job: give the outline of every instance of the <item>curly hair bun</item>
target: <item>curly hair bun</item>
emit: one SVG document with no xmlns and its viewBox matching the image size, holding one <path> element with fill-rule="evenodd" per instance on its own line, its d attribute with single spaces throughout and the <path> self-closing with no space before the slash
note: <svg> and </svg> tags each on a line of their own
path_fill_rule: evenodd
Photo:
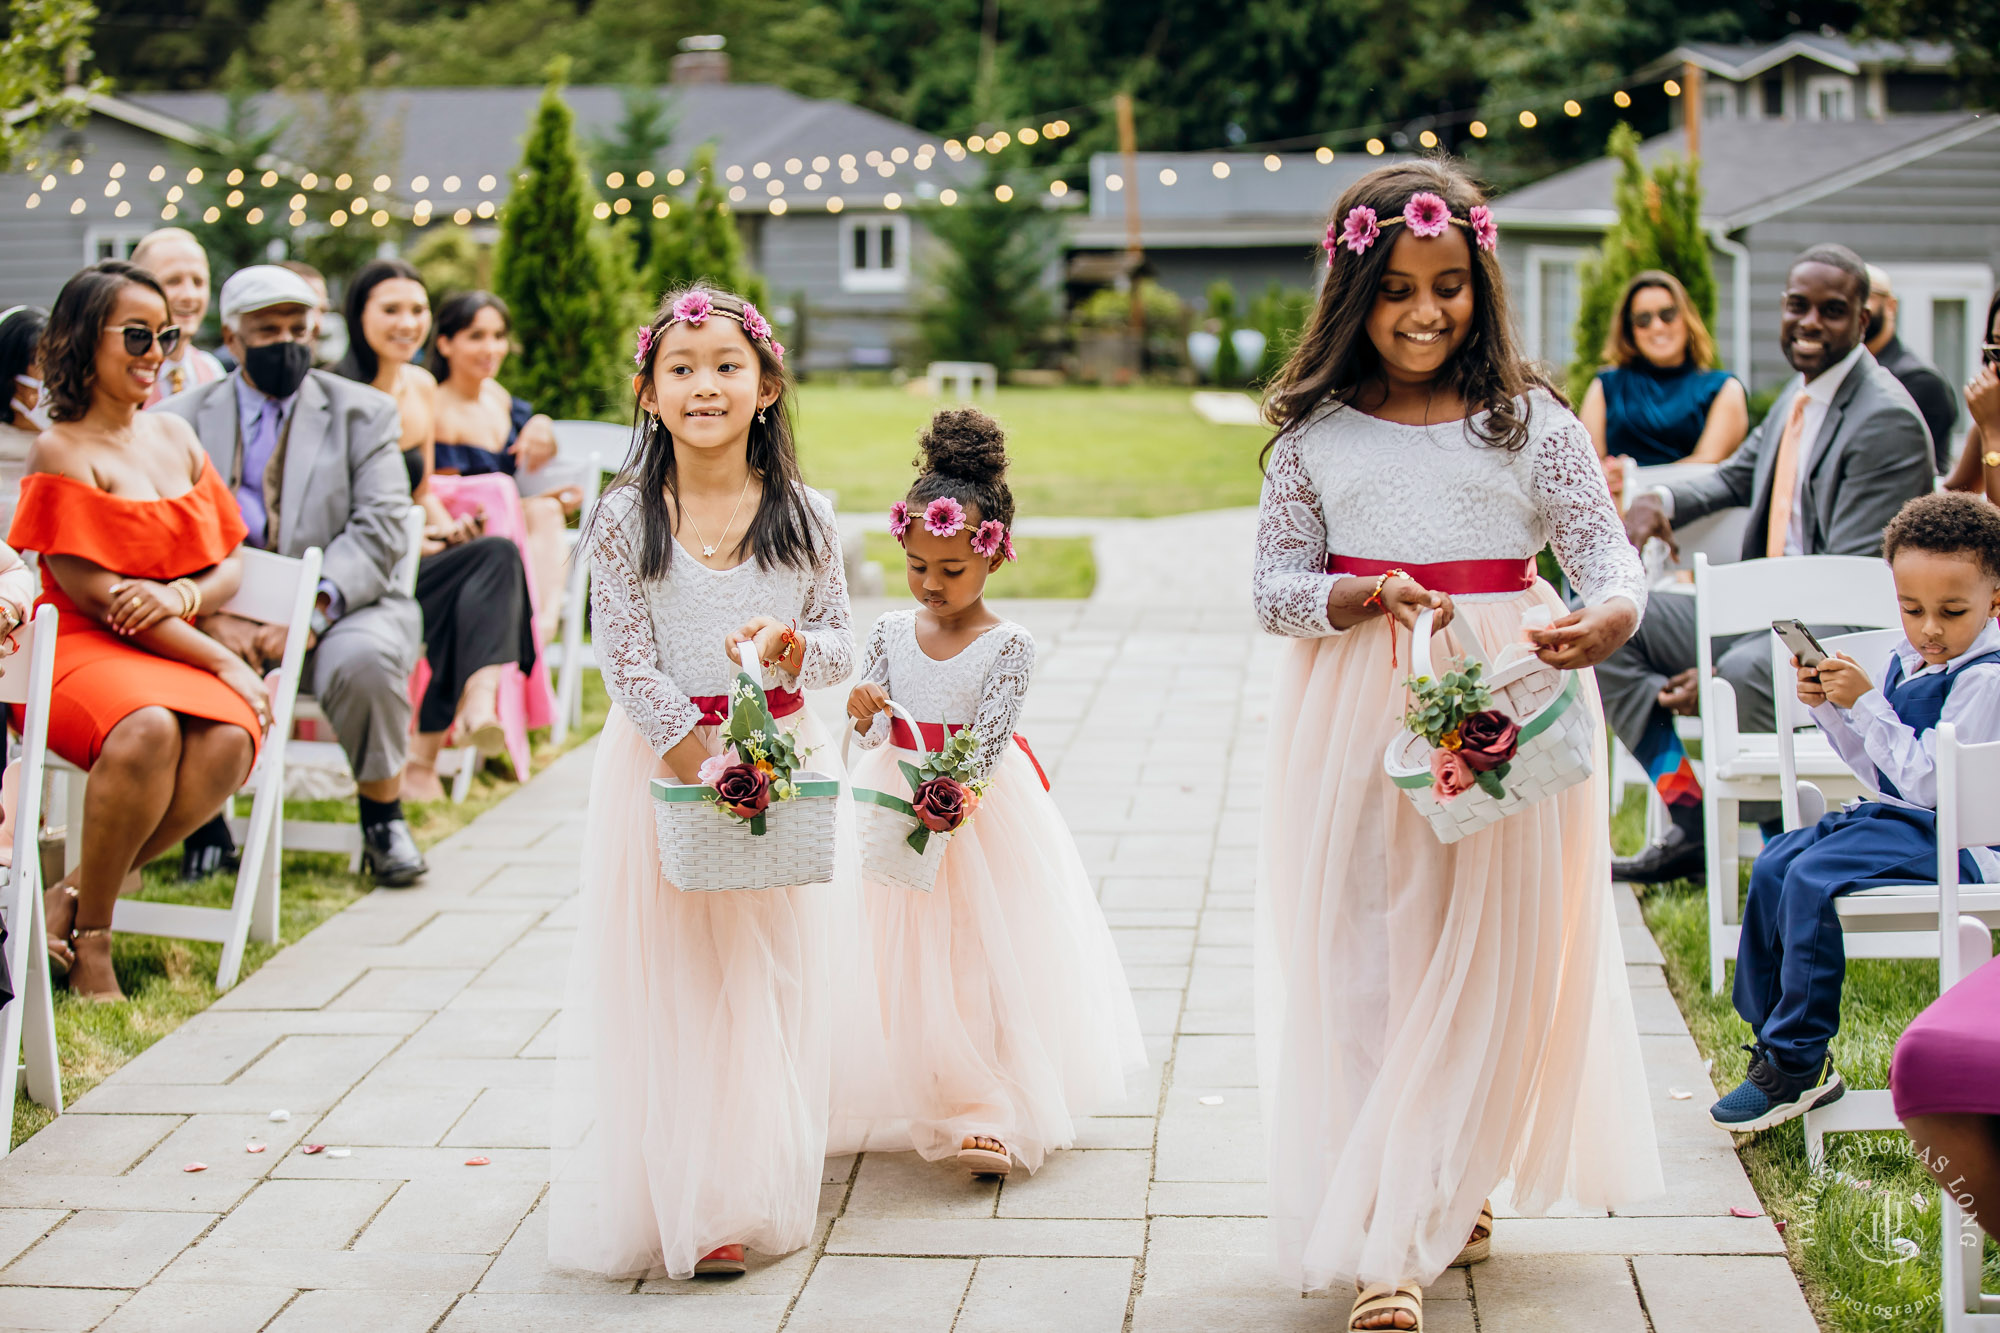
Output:
<svg viewBox="0 0 2000 1333">
<path fill-rule="evenodd" d="M 1004 432 L 998 423 L 978 409 L 967 407 L 939 411 L 919 439 L 920 456 L 915 462 L 920 470 L 983 485 L 997 485 L 1007 469 Z"/>
</svg>

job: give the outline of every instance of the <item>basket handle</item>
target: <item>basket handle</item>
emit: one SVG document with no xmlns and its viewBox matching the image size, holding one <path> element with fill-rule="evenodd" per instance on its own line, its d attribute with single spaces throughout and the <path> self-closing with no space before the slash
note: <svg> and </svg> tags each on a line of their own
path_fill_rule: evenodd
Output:
<svg viewBox="0 0 2000 1333">
<path fill-rule="evenodd" d="M 1431 642 L 1435 632 L 1435 609 L 1427 608 L 1419 613 L 1413 631 L 1412 660 L 1412 674 L 1416 677 L 1436 677 L 1432 662 Z M 1454 630 L 1467 657 L 1480 663 L 1485 673 L 1490 673 L 1492 664 L 1477 635 L 1468 621 L 1454 620 Z"/>
</svg>

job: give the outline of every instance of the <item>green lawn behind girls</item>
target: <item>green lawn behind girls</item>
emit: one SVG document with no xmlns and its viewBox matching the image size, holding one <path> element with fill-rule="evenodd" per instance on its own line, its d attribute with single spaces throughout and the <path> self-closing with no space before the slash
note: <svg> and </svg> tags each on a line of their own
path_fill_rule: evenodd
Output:
<svg viewBox="0 0 2000 1333">
<path fill-rule="evenodd" d="M 1212 424 L 1193 412 L 1186 387 L 1143 386 L 1128 388 L 1000 388 L 996 398 L 977 402 L 1006 428 L 1010 483 L 1022 515 L 1148 517 L 1256 504 L 1261 481 L 1256 457 L 1271 433 L 1261 428 Z M 936 411 L 951 404 L 900 387 L 853 385 L 811 379 L 798 388 L 797 423 L 800 458 L 808 483 L 836 493 L 843 512 L 884 510 L 909 487 L 918 434 Z"/>
<path fill-rule="evenodd" d="M 1942 1327 L 1938 1302 L 1939 1207 L 1937 1191 L 1902 1133 L 1829 1135 L 1827 1162 L 1816 1172 L 1807 1159 L 1801 1120 L 1758 1135 L 1738 1137 L 1739 1155 L 1766 1211 L 1783 1226 L 1789 1257 L 1822 1328 L 1833 1333 L 1934 1333 Z M 1665 956 L 1667 979 L 1701 1053 L 1714 1061 L 1714 1085 L 1726 1092 L 1745 1077 L 1751 1031 L 1733 1010 L 1726 979 L 1722 995 L 1708 991 L 1706 896 L 1698 885 L 1684 881 L 1641 890 L 1641 909 Z M 1849 962 L 1842 995 L 1841 1026 L 1830 1053 L 1850 1088 L 1886 1088 L 1895 1039 L 1937 994 L 1938 968 L 1934 961 L 1857 959 Z M 1909 1262 L 1887 1263 L 1866 1256 L 1854 1241 L 1882 1228 L 1884 1218 L 1922 1249 Z M 1633 790 L 1613 821 L 1613 845 L 1619 855 L 1634 855 L 1643 842 L 1644 809 L 1641 794 Z M 2000 1289 L 2000 1249 L 1985 1241 L 1985 1290 Z M 1742 883 L 1747 887 L 1750 863 L 1742 863 Z"/>
</svg>

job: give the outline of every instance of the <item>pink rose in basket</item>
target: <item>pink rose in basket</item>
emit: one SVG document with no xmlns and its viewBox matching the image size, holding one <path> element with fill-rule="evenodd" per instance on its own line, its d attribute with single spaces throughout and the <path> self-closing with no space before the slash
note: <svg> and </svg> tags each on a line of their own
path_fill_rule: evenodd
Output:
<svg viewBox="0 0 2000 1333">
<path fill-rule="evenodd" d="M 1473 771 L 1457 751 L 1438 748 L 1432 751 L 1431 768 L 1433 774 L 1432 793 L 1439 802 L 1447 803 L 1477 783 Z"/>
<path fill-rule="evenodd" d="M 704 785 L 715 787 L 724 773 L 731 767 L 733 761 L 729 753 L 725 751 L 703 761 L 698 770 L 698 781 Z"/>
<path fill-rule="evenodd" d="M 1518 750 L 1519 726 L 1503 713 L 1490 709 L 1475 713 L 1465 718 L 1458 728 L 1461 744 L 1458 754 L 1474 772 L 1491 772 L 1512 760 Z"/>
</svg>

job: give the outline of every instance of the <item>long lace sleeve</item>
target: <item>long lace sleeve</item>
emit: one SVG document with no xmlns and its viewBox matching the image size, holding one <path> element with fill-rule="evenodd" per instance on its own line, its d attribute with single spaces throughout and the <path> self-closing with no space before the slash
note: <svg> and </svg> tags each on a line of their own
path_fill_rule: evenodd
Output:
<svg viewBox="0 0 2000 1333">
<path fill-rule="evenodd" d="M 876 621 L 864 651 L 857 684 L 870 683 L 880 686 L 887 692 L 890 688 L 891 676 L 886 641 L 886 628 L 890 617 L 884 616 Z M 874 716 L 867 731 L 856 736 L 857 743 L 865 749 L 877 748 L 890 738 L 892 714 L 885 709 Z"/>
<path fill-rule="evenodd" d="M 591 608 L 594 651 L 608 692 L 655 752 L 663 756 L 699 724 L 700 714 L 661 666 L 652 615 L 640 580 L 630 557 L 629 539 L 615 510 L 607 510 L 594 537 L 591 553 Z"/>
<path fill-rule="evenodd" d="M 815 564 L 798 630 L 804 644 L 800 670 L 795 674 L 773 669 L 772 673 L 781 689 L 827 688 L 845 681 L 853 671 L 854 648 L 850 609 L 836 521 L 832 507 L 821 495 L 808 491 L 807 495 L 822 542 L 815 542 Z"/>
<path fill-rule="evenodd" d="M 1306 470 L 1295 431 L 1281 436 L 1272 452 L 1260 499 L 1252 596 L 1258 619 L 1266 632 L 1293 637 L 1321 637 L 1338 633 L 1328 617 L 1327 598 L 1338 577 L 1326 573 L 1327 529 L 1321 501 Z"/>
<path fill-rule="evenodd" d="M 980 739 L 975 765 L 977 778 L 988 779 L 1001 760 L 1016 745 L 1013 738 L 1032 674 L 1035 656 L 1034 640 L 1026 631 L 1009 631 L 1009 641 L 1002 645 L 984 677 L 979 706 L 973 725 Z"/>
<path fill-rule="evenodd" d="M 1646 607 L 1647 591 L 1644 569 L 1613 504 L 1595 450 L 1582 423 L 1552 402 L 1538 399 L 1535 411 L 1552 413 L 1556 419 L 1541 430 L 1532 444 L 1531 494 L 1559 563 L 1588 605 L 1596 605 L 1615 597 L 1626 597 L 1642 615 Z"/>
</svg>

